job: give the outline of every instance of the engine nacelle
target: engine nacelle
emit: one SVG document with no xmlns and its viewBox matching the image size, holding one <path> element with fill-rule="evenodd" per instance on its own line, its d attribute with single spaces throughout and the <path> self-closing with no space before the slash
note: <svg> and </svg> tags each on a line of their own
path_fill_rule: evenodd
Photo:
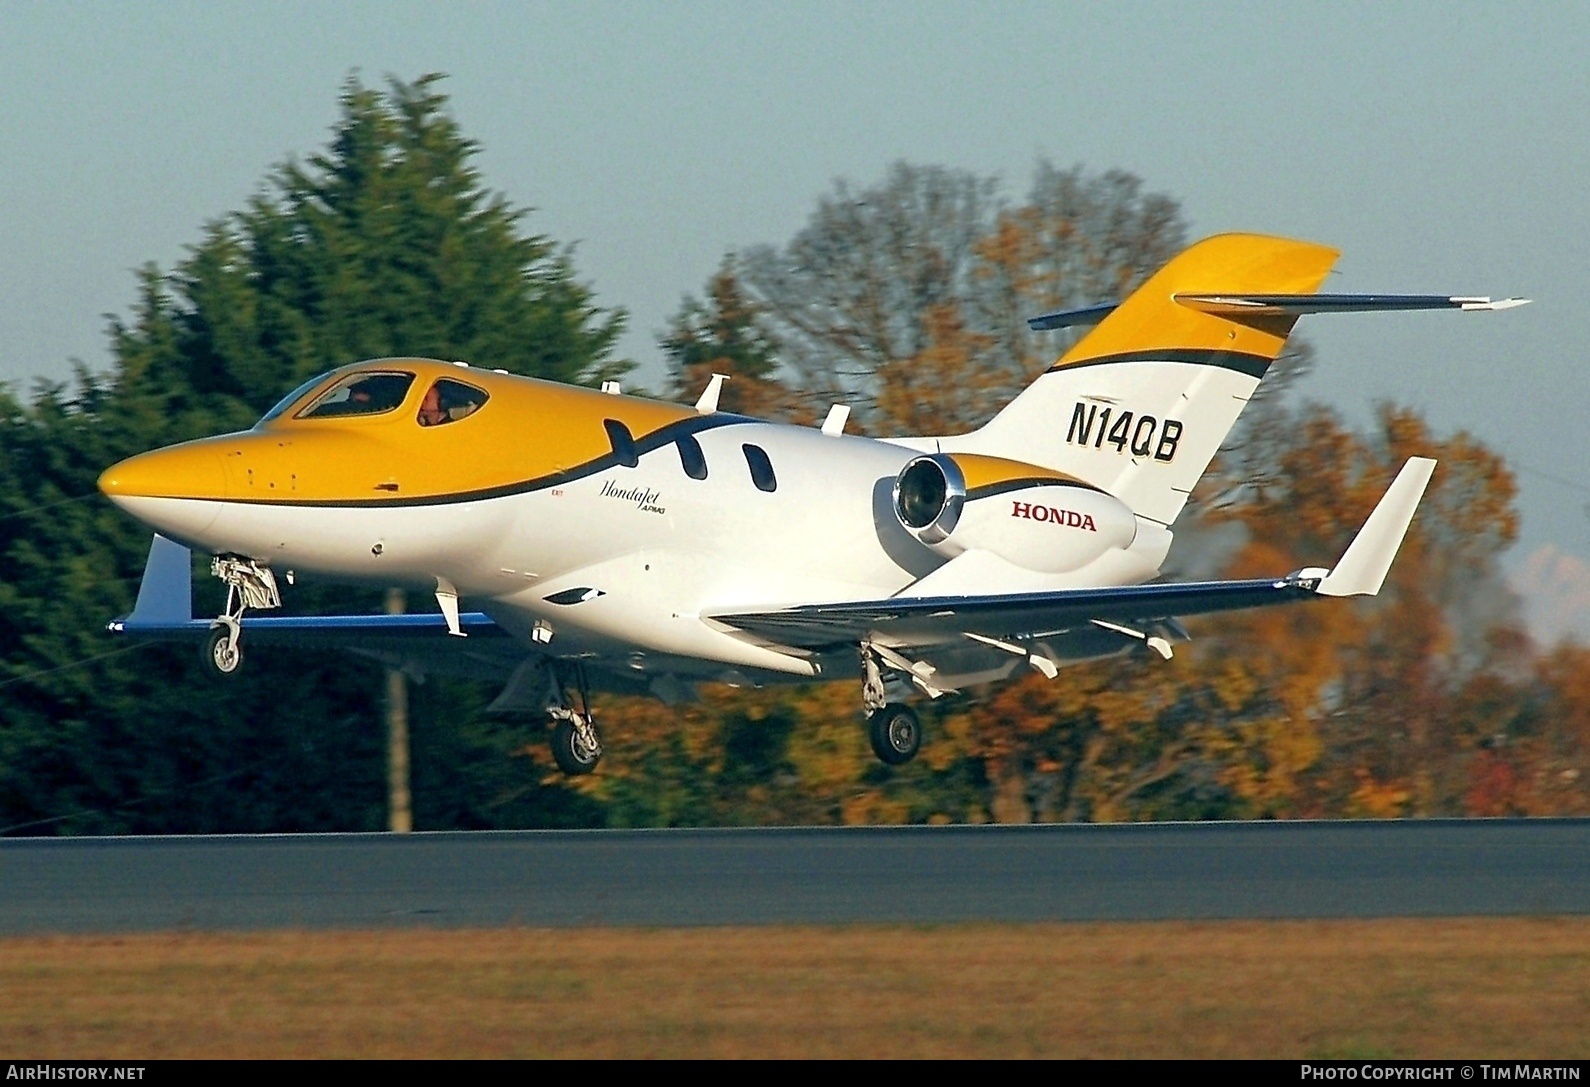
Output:
<svg viewBox="0 0 1590 1087">
<path fill-rule="evenodd" d="M 973 549 L 985 550 L 1026 569 L 1044 573 L 1061 573 L 1081 568 L 1108 550 L 1130 548 L 1137 531 L 1136 517 L 1124 503 L 1100 490 L 1051 470 L 994 457 L 941 453 L 916 457 L 898 474 L 893 491 L 895 513 L 903 527 L 925 545 L 948 558 Z"/>
</svg>

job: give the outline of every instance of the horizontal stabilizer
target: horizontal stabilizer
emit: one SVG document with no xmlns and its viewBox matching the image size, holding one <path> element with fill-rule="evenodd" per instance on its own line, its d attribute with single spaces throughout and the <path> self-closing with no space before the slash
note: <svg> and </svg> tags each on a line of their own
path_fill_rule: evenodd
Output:
<svg viewBox="0 0 1590 1087">
<path fill-rule="evenodd" d="M 1392 295 L 1386 294 L 1282 294 L 1178 293 L 1173 297 L 1178 304 L 1197 311 L 1230 318 L 1335 313 L 1456 309 L 1460 311 L 1492 311 L 1509 309 L 1528 304 L 1532 300 L 1521 298 L 1494 299 L 1478 296 Z M 1099 323 L 1117 308 L 1120 303 L 1102 303 L 1082 308 L 1046 314 L 1026 319 L 1030 329 L 1040 331 Z"/>
<path fill-rule="evenodd" d="M 1334 313 L 1455 309 L 1464 311 L 1509 309 L 1529 303 L 1530 299 L 1512 298 L 1494 300 L 1484 297 L 1368 294 L 1278 294 L 1178 293 L 1173 297 L 1178 304 L 1201 312 L 1229 318 Z"/>
<path fill-rule="evenodd" d="M 1339 562 L 1320 582 L 1315 591 L 1326 596 L 1376 595 L 1380 590 L 1435 468 L 1436 460 L 1414 456 L 1407 461 Z"/>
</svg>

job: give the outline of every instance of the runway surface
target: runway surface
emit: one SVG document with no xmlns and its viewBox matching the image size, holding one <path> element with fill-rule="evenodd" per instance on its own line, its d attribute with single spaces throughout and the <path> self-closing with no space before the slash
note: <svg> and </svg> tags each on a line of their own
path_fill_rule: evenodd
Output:
<svg viewBox="0 0 1590 1087">
<path fill-rule="evenodd" d="M 529 832 L 0 840 L 0 934 L 177 929 L 329 928 L 403 925 L 474 926 L 673 925 L 1584 914 L 1590 912 L 1590 819 L 1373 822 L 1229 823 L 1080 826 Z"/>
</svg>

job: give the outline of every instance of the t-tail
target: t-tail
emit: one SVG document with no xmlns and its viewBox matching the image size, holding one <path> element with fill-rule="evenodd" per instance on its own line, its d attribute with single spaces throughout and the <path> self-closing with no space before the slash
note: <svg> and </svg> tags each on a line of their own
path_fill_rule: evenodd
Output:
<svg viewBox="0 0 1590 1087">
<path fill-rule="evenodd" d="M 1174 521 L 1303 313 L 1420 309 L 1502 309 L 1524 301 L 1450 296 L 1330 295 L 1316 293 L 1339 255 L 1337 250 L 1315 243 L 1249 234 L 1225 234 L 1198 242 L 1171 260 L 1121 303 L 1038 317 L 1029 322 L 1036 329 L 1097 322 L 1097 326 L 977 432 L 939 440 L 942 450 L 1004 456 L 1067 473 L 1119 497 L 1140 517 L 1168 526 Z"/>
</svg>

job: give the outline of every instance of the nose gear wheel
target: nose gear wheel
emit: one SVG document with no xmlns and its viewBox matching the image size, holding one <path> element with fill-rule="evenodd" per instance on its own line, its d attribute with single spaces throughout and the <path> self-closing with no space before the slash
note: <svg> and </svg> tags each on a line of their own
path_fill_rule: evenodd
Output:
<svg viewBox="0 0 1590 1087">
<path fill-rule="evenodd" d="M 228 676 L 234 673 L 240 668 L 242 661 L 242 654 L 239 641 L 232 627 L 223 623 L 213 628 L 206 641 L 203 658 L 212 670 L 219 675 Z"/>
</svg>

